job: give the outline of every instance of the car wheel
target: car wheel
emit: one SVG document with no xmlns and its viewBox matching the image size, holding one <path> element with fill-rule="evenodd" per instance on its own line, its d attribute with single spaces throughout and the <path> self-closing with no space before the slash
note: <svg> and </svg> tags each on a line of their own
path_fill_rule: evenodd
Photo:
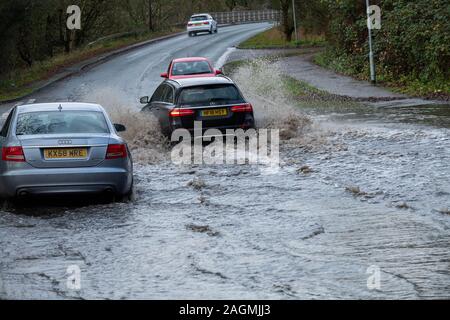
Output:
<svg viewBox="0 0 450 320">
<path fill-rule="evenodd" d="M 5 211 L 9 211 L 13 209 L 14 209 L 14 205 L 11 201 L 7 199 L 2 199 L 4 200 L 0 200 L 0 210 Z"/>
<path fill-rule="evenodd" d="M 215 33 L 218 33 L 218 27 L 217 28 L 216 26 Z"/>
<path fill-rule="evenodd" d="M 213 34 L 213 29 L 212 28 L 209 30 L 209 34 Z"/>
</svg>

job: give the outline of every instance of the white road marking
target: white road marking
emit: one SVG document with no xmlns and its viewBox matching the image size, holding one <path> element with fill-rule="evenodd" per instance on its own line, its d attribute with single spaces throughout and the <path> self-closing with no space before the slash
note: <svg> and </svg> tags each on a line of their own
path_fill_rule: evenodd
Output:
<svg viewBox="0 0 450 320">
<path fill-rule="evenodd" d="M 29 99 L 27 103 L 28 104 L 32 104 L 37 100 L 35 99 Z"/>
<path fill-rule="evenodd" d="M 226 63 L 228 58 L 232 52 L 236 50 L 236 48 L 234 47 L 229 47 L 225 52 L 217 61 L 215 65 L 215 68 L 218 69 L 222 68 L 225 64 Z"/>
<path fill-rule="evenodd" d="M 143 82 L 144 79 L 146 74 L 153 66 L 161 64 L 162 62 L 170 57 L 170 54 L 166 54 L 162 56 L 162 58 L 157 61 L 153 61 L 149 63 L 146 67 L 143 72 L 138 79 L 139 82 Z"/>
</svg>

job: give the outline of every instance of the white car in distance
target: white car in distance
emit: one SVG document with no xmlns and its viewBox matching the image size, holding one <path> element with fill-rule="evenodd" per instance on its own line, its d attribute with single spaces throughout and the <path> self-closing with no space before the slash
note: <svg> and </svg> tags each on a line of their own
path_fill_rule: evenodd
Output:
<svg viewBox="0 0 450 320">
<path fill-rule="evenodd" d="M 219 32 L 218 31 L 218 25 L 217 23 L 211 15 L 207 14 L 194 14 L 190 19 L 187 26 L 187 30 L 190 37 L 195 36 L 199 33 L 204 32 L 209 32 L 210 34 Z"/>
</svg>

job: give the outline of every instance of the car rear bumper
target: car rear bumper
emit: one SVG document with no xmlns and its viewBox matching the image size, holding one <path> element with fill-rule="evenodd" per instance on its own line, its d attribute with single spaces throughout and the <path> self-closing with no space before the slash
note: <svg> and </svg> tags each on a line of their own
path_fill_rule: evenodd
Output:
<svg viewBox="0 0 450 320">
<path fill-rule="evenodd" d="M 191 27 L 187 27 L 187 31 L 190 32 L 208 32 L 210 31 L 212 27 L 209 25 L 204 25 L 206 26 Z"/>
<path fill-rule="evenodd" d="M 251 129 L 256 129 L 253 123 L 246 125 L 237 125 L 223 126 L 211 128 L 202 128 L 201 135 L 193 129 L 185 129 L 190 133 L 190 137 L 192 141 L 200 139 L 204 139 L 210 137 L 223 137 L 221 138 L 230 137 L 238 137 L 235 130 L 243 129 L 244 133 Z M 174 130 L 168 135 L 170 139 L 175 130 Z"/>
<path fill-rule="evenodd" d="M 20 196 L 37 195 L 79 194 L 108 192 L 120 195 L 124 195 L 130 190 L 132 182 L 132 172 L 125 169 L 110 167 L 92 167 L 94 168 L 56 169 L 27 169 L 10 171 L 0 175 L 0 197 L 5 198 L 12 198 Z"/>
<path fill-rule="evenodd" d="M 256 126 L 254 116 L 252 113 L 242 114 L 242 117 L 238 118 L 233 118 L 219 119 L 207 121 L 203 121 L 201 126 L 202 134 L 205 134 L 206 131 L 215 129 L 220 131 L 224 134 L 228 133 L 227 130 L 234 130 L 241 129 L 246 130 L 251 129 L 255 129 Z M 187 129 L 191 134 L 192 137 L 195 132 L 194 125 L 195 121 L 199 122 L 198 120 L 192 119 L 188 121 L 184 121 L 179 118 L 175 118 L 170 125 L 169 135 L 171 135 L 175 130 L 180 129 Z"/>
</svg>

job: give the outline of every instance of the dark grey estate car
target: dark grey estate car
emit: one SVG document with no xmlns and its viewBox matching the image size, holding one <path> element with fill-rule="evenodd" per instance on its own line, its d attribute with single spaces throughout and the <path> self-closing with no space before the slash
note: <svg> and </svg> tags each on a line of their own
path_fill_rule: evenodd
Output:
<svg viewBox="0 0 450 320">
<path fill-rule="evenodd" d="M 228 129 L 249 129 L 255 127 L 255 123 L 252 105 L 246 101 L 238 88 L 231 79 L 223 76 L 218 77 L 191 78 L 175 80 L 165 80 L 156 90 L 152 97 L 142 97 L 140 101 L 146 105 L 142 110 L 145 112 L 152 112 L 159 121 L 162 130 L 165 135 L 170 136 L 174 130 L 182 128 L 190 130 L 194 130 L 194 121 L 201 122 L 204 131 L 213 128 L 218 129 L 224 132 Z"/>
</svg>

